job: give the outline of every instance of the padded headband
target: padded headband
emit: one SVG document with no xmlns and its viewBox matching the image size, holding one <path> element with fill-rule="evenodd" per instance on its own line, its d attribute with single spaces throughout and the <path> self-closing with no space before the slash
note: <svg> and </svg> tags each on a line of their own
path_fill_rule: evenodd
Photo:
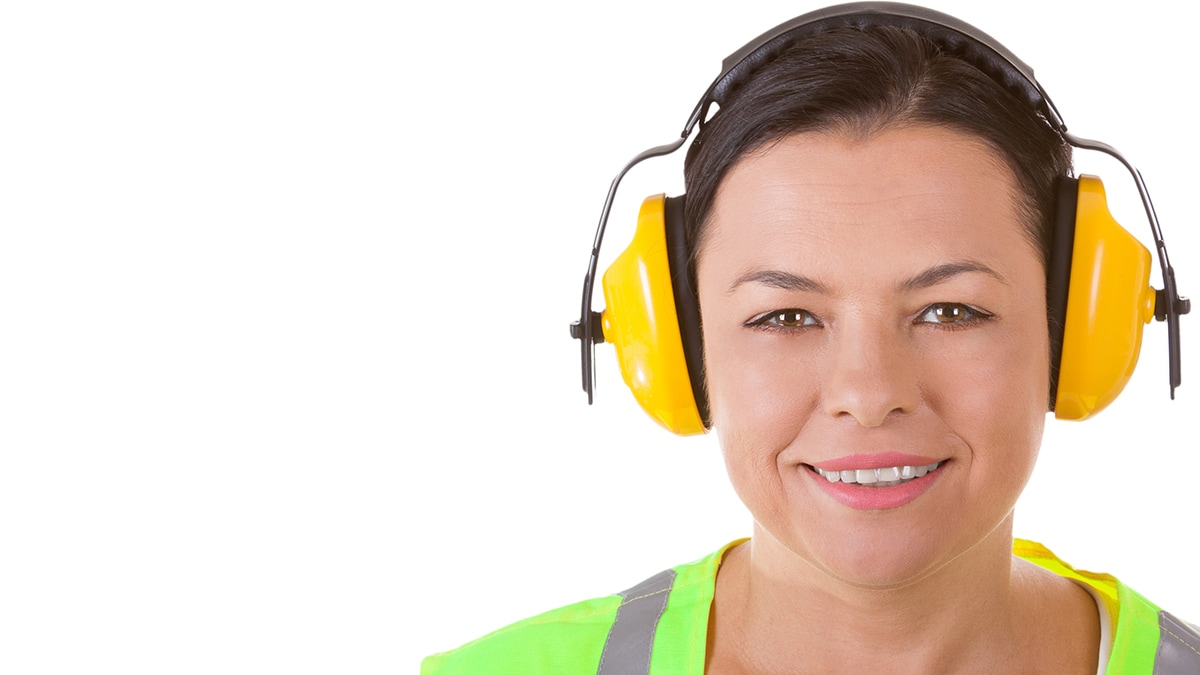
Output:
<svg viewBox="0 0 1200 675">
<path fill-rule="evenodd" d="M 712 103 L 723 104 L 727 96 L 752 77 L 759 68 L 772 61 L 790 45 L 806 38 L 840 28 L 868 29 L 885 26 L 911 30 L 928 39 L 947 52 L 971 64 L 1041 114 L 1060 135 L 1066 133 L 1066 127 L 1055 107 L 1034 76 L 1033 69 L 984 32 L 958 19 L 926 8 L 891 2 L 859 2 L 825 8 L 801 15 L 762 34 L 726 58 L 722 64 L 722 70 L 697 105 L 684 131 L 686 137 L 696 124 L 707 117 L 707 110 Z"/>
</svg>

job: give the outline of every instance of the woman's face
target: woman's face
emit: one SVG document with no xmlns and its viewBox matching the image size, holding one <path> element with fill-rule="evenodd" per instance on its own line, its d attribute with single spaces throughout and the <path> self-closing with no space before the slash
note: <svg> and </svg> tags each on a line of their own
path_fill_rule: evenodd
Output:
<svg viewBox="0 0 1200 675">
<path fill-rule="evenodd" d="M 756 543 L 801 557 L 824 573 L 857 585 L 895 587 L 924 577 L 996 532 L 1007 538 L 1012 510 L 1035 462 L 1047 406 L 1049 356 L 1043 265 L 1024 231 L 1014 177 L 1001 159 L 980 140 L 960 132 L 925 125 L 888 129 L 864 139 L 817 133 L 795 134 L 742 159 L 725 178 L 715 198 L 697 269 L 711 410 L 734 487 L 756 519 Z"/>
</svg>

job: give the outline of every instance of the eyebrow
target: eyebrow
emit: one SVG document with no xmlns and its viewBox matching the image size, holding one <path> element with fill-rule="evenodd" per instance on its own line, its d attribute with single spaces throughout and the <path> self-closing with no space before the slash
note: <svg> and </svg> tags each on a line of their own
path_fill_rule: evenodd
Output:
<svg viewBox="0 0 1200 675">
<path fill-rule="evenodd" d="M 808 277 L 778 270 L 761 270 L 742 275 L 733 282 L 727 292 L 731 293 L 744 283 L 754 282 L 782 290 L 812 292 L 823 294 L 830 294 L 830 289 L 822 283 Z"/>
<path fill-rule="evenodd" d="M 969 273 L 983 273 L 993 277 L 1006 285 L 1010 285 L 1009 280 L 999 273 L 984 264 L 968 260 L 937 265 L 917 274 L 902 282 L 899 286 L 901 290 L 910 291 L 924 289 L 934 286 L 958 275 Z"/>
<path fill-rule="evenodd" d="M 1011 284 L 1004 276 L 984 264 L 973 261 L 961 261 L 936 265 L 905 280 L 898 285 L 900 289 L 906 291 L 920 290 L 934 286 L 956 276 L 969 273 L 984 273 L 1006 284 Z M 779 270 L 759 270 L 742 275 L 733 282 L 726 293 L 732 293 L 741 285 L 747 283 L 757 283 L 780 290 L 810 292 L 822 294 L 831 294 L 829 287 L 814 279 L 805 276 Z"/>
</svg>

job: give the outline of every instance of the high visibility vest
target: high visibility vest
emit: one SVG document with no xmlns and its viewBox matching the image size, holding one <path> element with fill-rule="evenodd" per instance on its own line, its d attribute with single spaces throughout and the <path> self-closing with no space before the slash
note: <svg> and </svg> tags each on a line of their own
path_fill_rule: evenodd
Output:
<svg viewBox="0 0 1200 675">
<path fill-rule="evenodd" d="M 422 664 L 421 675 L 483 674 L 510 675 L 703 675 L 707 641 L 708 617 L 722 554 L 739 542 L 733 542 L 707 557 L 662 572 L 621 593 L 578 603 L 521 621 L 453 650 L 428 657 Z M 1075 570 L 1038 543 L 1015 539 L 1013 554 L 1092 589 L 1107 610 L 1111 625 L 1111 653 L 1105 672 L 1109 675 L 1200 675 L 1200 632 L 1166 612 L 1109 575 Z"/>
</svg>

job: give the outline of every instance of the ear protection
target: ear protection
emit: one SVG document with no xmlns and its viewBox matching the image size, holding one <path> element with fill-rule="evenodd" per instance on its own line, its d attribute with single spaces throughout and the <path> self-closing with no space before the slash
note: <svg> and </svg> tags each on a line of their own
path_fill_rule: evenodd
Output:
<svg viewBox="0 0 1200 675">
<path fill-rule="evenodd" d="M 640 153 L 614 179 L 604 205 L 585 279 L 580 319 L 571 325 L 572 338 L 580 339 L 584 389 L 592 402 L 595 342 L 614 343 L 624 379 L 645 411 L 665 428 L 682 435 L 704 433 L 710 425 L 704 380 L 699 303 L 689 277 L 683 213 L 684 197 L 653 196 L 643 202 L 633 243 L 611 264 L 602 281 L 607 310 L 600 314 L 590 309 L 599 249 L 615 193 L 623 176 L 642 160 L 675 152 L 706 117 L 713 102 L 719 105 L 748 75 L 797 40 L 838 27 L 896 26 L 915 30 L 972 64 L 1026 102 L 1072 146 L 1110 154 L 1126 166 L 1138 187 L 1156 243 L 1164 289 L 1150 287 L 1151 259 L 1150 252 L 1111 217 L 1101 181 L 1093 176 L 1060 178 L 1054 239 L 1047 271 L 1048 314 L 1051 330 L 1051 408 L 1059 419 L 1084 420 L 1105 407 L 1121 392 L 1131 375 L 1139 355 L 1143 325 L 1154 318 L 1168 323 L 1171 397 L 1181 382 L 1179 316 L 1190 312 L 1190 302 L 1179 295 L 1155 213 L 1140 173 L 1109 145 L 1072 136 L 1028 66 L 987 35 L 954 18 L 927 9 L 895 3 L 866 2 L 841 5 L 806 14 L 768 31 L 726 59 L 721 72 L 695 108 L 678 140 Z"/>
</svg>

